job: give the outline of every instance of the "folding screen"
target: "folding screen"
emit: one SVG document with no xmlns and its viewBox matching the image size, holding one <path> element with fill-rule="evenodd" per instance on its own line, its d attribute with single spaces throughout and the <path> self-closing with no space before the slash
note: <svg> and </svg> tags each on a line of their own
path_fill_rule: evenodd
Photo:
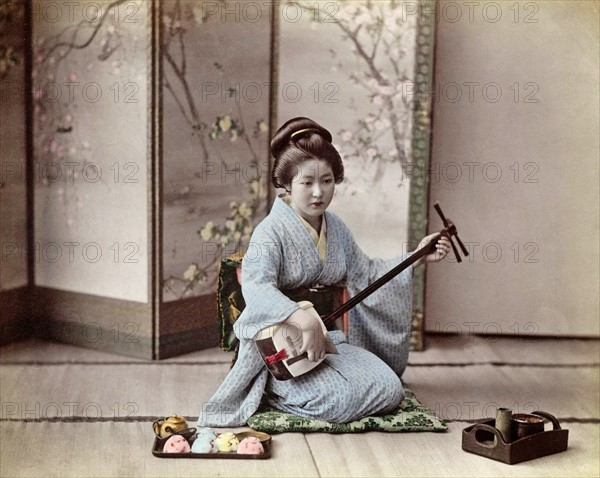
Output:
<svg viewBox="0 0 600 478">
<path fill-rule="evenodd" d="M 28 24 L 25 5 L 17 0 L 0 3 L 0 103 L 2 111 L 2 120 L 0 124 L 0 238 L 2 258 L 0 264 L 0 344 L 6 343 L 23 336 L 27 331 L 23 321 L 29 281 L 28 224 L 27 164 L 26 112 L 25 105 L 27 76 L 26 69 L 26 61 L 27 41 L 24 32 L 28 30 Z"/>
<path fill-rule="evenodd" d="M 330 128 L 345 159 L 348 181 L 340 187 L 334 208 L 353 229 L 361 246 L 372 256 L 389 257 L 412 247 L 426 231 L 426 175 L 429 153 L 430 104 L 414 93 L 430 86 L 434 14 L 431 2 L 266 2 L 176 0 L 164 1 L 106 0 L 88 3 L 35 1 L 28 3 L 29 13 L 10 26 L 25 31 L 14 38 L 27 38 L 27 24 L 31 19 L 32 41 L 24 47 L 24 61 L 1 74 L 15 82 L 23 81 L 30 62 L 31 95 L 26 103 L 10 100 L 4 103 L 20 126 L 30 121 L 29 136 L 3 121 L 2 162 L 25 163 L 29 175 L 2 177 L 2 244 L 24 243 L 19 261 L 12 250 L 3 250 L 2 300 L 13 300 L 18 316 L 27 315 L 37 334 L 63 341 L 156 359 L 217 344 L 216 295 L 218 266 L 222 258 L 246 245 L 256 223 L 268 212 L 274 192 L 269 187 L 270 156 L 268 150 L 269 132 L 291 116 L 310 116 Z M 422 348 L 423 271 L 416 272 L 413 347 Z M 5 208 L 7 192 L 18 208 Z"/>
</svg>

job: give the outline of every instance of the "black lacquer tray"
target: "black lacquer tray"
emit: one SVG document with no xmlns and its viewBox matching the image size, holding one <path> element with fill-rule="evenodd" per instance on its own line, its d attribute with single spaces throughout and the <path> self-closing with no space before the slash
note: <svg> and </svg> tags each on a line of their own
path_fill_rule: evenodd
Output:
<svg viewBox="0 0 600 478">
<path fill-rule="evenodd" d="M 565 451 L 568 445 L 568 430 L 562 429 L 557 419 L 553 416 L 545 412 L 537 411 L 532 413 L 548 420 L 552 423 L 553 429 L 526 436 L 508 443 L 504 441 L 500 432 L 494 427 L 495 419 L 489 419 L 465 428 L 462 435 L 462 450 L 509 464 L 514 464 Z"/>
<path fill-rule="evenodd" d="M 272 440 L 271 436 L 265 433 L 252 431 L 234 433 L 240 441 L 244 438 L 250 436 L 256 436 L 260 440 L 264 450 L 263 454 L 240 454 L 234 451 L 228 452 L 204 453 L 167 453 L 162 451 L 164 444 L 168 438 L 164 438 L 156 437 L 152 448 L 152 454 L 157 457 L 162 458 L 175 458 L 230 459 L 267 459 L 271 457 L 272 447 Z M 184 436 L 189 443 L 193 445 L 193 438 L 196 431 L 195 427 L 175 433 Z"/>
</svg>

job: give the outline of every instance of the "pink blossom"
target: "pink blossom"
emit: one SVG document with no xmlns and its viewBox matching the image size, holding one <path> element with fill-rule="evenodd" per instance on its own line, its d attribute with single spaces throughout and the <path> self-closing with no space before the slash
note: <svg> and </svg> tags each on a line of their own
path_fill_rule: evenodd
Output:
<svg viewBox="0 0 600 478">
<path fill-rule="evenodd" d="M 77 76 L 75 72 L 71 72 L 68 79 L 69 79 L 70 82 L 75 82 L 77 80 Z"/>
<path fill-rule="evenodd" d="M 68 115 L 65 115 L 64 120 L 65 123 L 71 123 L 72 121 L 72 116 L 70 114 L 66 114 Z"/>
<path fill-rule="evenodd" d="M 369 159 L 372 159 L 377 153 L 377 149 L 373 147 L 367 149 L 366 153 Z"/>
<path fill-rule="evenodd" d="M 354 5 L 352 4 L 348 4 L 344 6 L 344 10 L 349 14 L 352 15 L 356 14 L 358 8 Z"/>
<path fill-rule="evenodd" d="M 393 17 L 389 17 L 385 19 L 384 22 L 385 27 L 389 30 L 394 30 L 397 26 L 397 19 Z"/>
<path fill-rule="evenodd" d="M 373 104 L 377 105 L 378 106 L 382 106 L 384 102 L 383 98 L 379 95 L 375 95 L 372 100 Z"/>
<path fill-rule="evenodd" d="M 350 141 L 352 138 L 352 132 L 348 131 L 349 130 L 345 130 L 341 133 L 341 137 L 343 141 Z"/>
<path fill-rule="evenodd" d="M 362 25 L 368 23 L 372 23 L 373 19 L 371 15 L 367 12 L 364 12 L 357 16 L 354 20 L 357 25 Z"/>
<path fill-rule="evenodd" d="M 385 86 L 379 86 L 378 89 L 380 94 L 384 96 L 392 96 L 394 93 L 394 88 L 391 86 L 387 85 Z"/>
</svg>

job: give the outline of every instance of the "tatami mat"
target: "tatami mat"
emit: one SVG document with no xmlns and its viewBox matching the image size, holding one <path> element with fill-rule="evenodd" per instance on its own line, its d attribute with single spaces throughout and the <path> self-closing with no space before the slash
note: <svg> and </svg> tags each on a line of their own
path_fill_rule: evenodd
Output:
<svg viewBox="0 0 600 478">
<path fill-rule="evenodd" d="M 287 434 L 274 436 L 273 458 L 263 461 L 160 459 L 152 456 L 151 419 L 176 413 L 195 418 L 203 401 L 207 400 L 228 372 L 231 355 L 212 349 L 155 363 L 62 344 L 31 340 L 0 348 L 0 397 L 3 409 L 0 418 L 0 476 L 140 476 L 570 476 L 598 476 L 600 412 L 599 341 L 587 340 L 537 340 L 524 343 L 522 339 L 473 337 L 429 336 L 427 351 L 413 354 L 403 379 L 420 400 L 449 422 L 448 433 L 368 434 Z M 556 415 L 570 431 L 568 451 L 512 467 L 461 451 L 461 431 L 471 422 L 492 416 L 499 405 L 525 412 L 541 409 Z"/>
<path fill-rule="evenodd" d="M 202 459 L 167 459 L 154 457 L 151 453 L 153 438 L 147 423 L 16 423 L 0 423 L 2 446 L 2 459 L 0 465 L 0 477 L 56 477 L 60 478 L 75 477 L 79 478 L 90 477 L 212 477 L 216 476 L 233 477 L 312 477 L 319 476 L 304 435 L 300 434 L 291 434 L 275 438 L 272 458 L 264 460 Z"/>
<path fill-rule="evenodd" d="M 308 435 L 307 439 L 315 458 L 315 462 L 322 476 L 491 476 L 592 476 L 597 475 L 598 466 L 587 460 L 588 456 L 598 453 L 598 425 L 569 425 L 570 448 L 568 452 L 525 463 L 511 466 L 461 451 L 461 432 L 469 424 L 463 423 L 450 423 L 448 433 L 418 433 L 408 434 L 396 433 L 390 434 L 376 433 L 359 436 Z M 341 452 L 329 454 L 325 451 L 334 447 Z"/>
<path fill-rule="evenodd" d="M 228 364 L 206 365 L 184 365 L 172 366 L 158 362 L 154 365 L 106 365 L 59 365 L 39 366 L 5 365 L 0 368 L 0 382 L 20 384 L 2 391 L 3 402 L 22 404 L 23 414 L 28 415 L 27 409 L 40 408 L 44 415 L 51 415 L 55 407 L 51 404 L 76 403 L 79 412 L 75 414 L 91 417 L 101 412 L 101 417 L 148 416 L 167 416 L 173 413 L 188 416 L 198 416 L 202 403 L 207 401 L 230 369 Z M 61 406 L 64 412 L 69 407 Z M 44 406 L 49 412 L 43 413 Z"/>
<path fill-rule="evenodd" d="M 180 363 L 176 365 L 163 362 L 137 364 L 87 363 L 74 364 L 66 362 L 62 364 L 17 364 L 5 365 L 0 368 L 0 384 L 14 383 L 19 385 L 2 390 L 2 402 L 19 405 L 12 417 L 52 416 L 70 414 L 87 417 L 121 418 L 129 416 L 162 416 L 176 413 L 186 416 L 198 416 L 202 404 L 207 401 L 229 371 L 229 364 Z M 420 401 L 432 409 L 444 420 L 473 420 L 491 417 L 499 406 L 512 408 L 515 412 L 548 411 L 560 418 L 595 418 L 600 417 L 599 368 L 592 366 L 558 367 L 521 366 L 516 367 L 474 364 L 457 367 L 440 365 L 408 367 L 403 377 L 404 383 L 415 392 Z"/>
<path fill-rule="evenodd" d="M 171 366 L 159 363 L 155 365 L 71 365 L 29 366 L 13 365 L 0 367 L 0 384 L 19 384 L 2 390 L 2 399 L 5 404 L 19 404 L 14 413 L 5 405 L 4 415 L 8 417 L 25 418 L 73 415 L 88 417 L 121 418 L 129 416 L 166 416 L 175 412 L 185 416 L 198 416 L 202 403 L 208 401 L 227 373 L 228 364 Z M 575 368 L 498 367 L 487 365 L 464 367 L 447 367 L 441 366 L 408 368 L 403 377 L 405 384 L 414 391 L 419 400 L 446 420 L 474 420 L 492 416 L 500 405 L 522 412 L 541 410 L 550 412 L 561 418 L 595 418 L 600 416 L 598 389 L 599 373 L 597 368 L 585 367 Z"/>
<path fill-rule="evenodd" d="M 524 337 L 498 336 L 490 335 L 486 336 L 452 335 L 435 334 L 426 336 L 426 351 L 410 353 L 409 362 L 416 365 L 437 363 L 446 364 L 480 364 L 484 363 L 503 364 L 549 364 L 553 365 L 594 364 L 598 366 L 600 362 L 600 340 L 574 339 Z"/>
<path fill-rule="evenodd" d="M 47 341 L 39 339 L 29 339 L 0 347 L 0 364 L 21 362 L 30 363 L 63 363 L 67 362 L 80 363 L 102 363 L 106 362 L 115 363 L 154 363 L 151 361 L 138 358 L 114 354 L 91 348 L 67 345 L 62 343 Z M 160 361 L 163 363 L 200 362 L 217 362 L 230 363 L 233 357 L 232 353 L 223 352 L 218 348 L 211 348 Z"/>
<path fill-rule="evenodd" d="M 374 432 L 363 434 L 289 434 L 273 436 L 273 457 L 266 460 L 187 459 L 162 459 L 151 456 L 152 438 L 145 423 L 55 423 L 5 422 L 0 424 L 0 436 L 2 440 L 2 459 L 0 463 L 0 477 L 211 477 L 216 476 L 239 477 L 362 477 L 429 476 L 510 477 L 514 476 L 557 477 L 598 476 L 599 427 L 591 424 L 569 424 L 569 448 L 566 452 L 511 466 L 464 452 L 461 448 L 461 432 L 468 424 L 451 422 L 448 433 L 424 433 L 398 434 Z"/>
<path fill-rule="evenodd" d="M 515 412 L 529 413 L 536 410 L 546 411 L 560 418 L 595 418 L 600 417 L 599 372 L 597 367 L 558 368 L 546 367 L 541 368 L 524 366 L 514 367 L 483 365 L 452 367 L 437 366 L 425 368 L 409 367 L 402 378 L 423 403 L 435 411 L 444 420 L 474 420 L 493 417 L 498 406 L 510 408 Z"/>
<path fill-rule="evenodd" d="M 451 423 L 447 434 L 394 434 L 372 433 L 361 435 L 346 435 L 338 436 L 323 434 L 307 435 L 307 440 L 311 448 L 317 467 L 323 476 L 474 476 L 478 477 L 545 476 L 593 476 L 598 470 L 598 463 L 594 464 L 585 458 L 598 453 L 599 441 L 599 432 L 598 425 L 588 425 L 574 424 L 568 426 L 570 445 L 568 452 L 512 466 L 492 461 L 482 457 L 464 452 L 461 448 L 461 432 L 469 424 L 461 423 Z M 338 453 L 327 453 L 335 447 Z"/>
<path fill-rule="evenodd" d="M 534 364 L 551 364 L 570 365 L 586 363 L 600 365 L 600 340 L 586 339 L 537 338 L 500 336 L 479 336 L 432 334 L 426 336 L 426 352 L 411 352 L 409 359 L 410 363 L 415 365 L 428 364 L 470 364 L 497 363 L 517 364 L 521 363 Z M 31 339 L 0 347 L 0 363 L 31 362 L 56 363 L 72 362 L 79 363 L 125 362 L 132 363 L 148 363 L 147 360 L 108 353 L 98 350 L 36 339 Z M 233 356 L 231 352 L 224 352 L 217 348 L 211 348 L 160 361 L 163 363 L 194 363 L 215 362 L 230 363 Z"/>
</svg>

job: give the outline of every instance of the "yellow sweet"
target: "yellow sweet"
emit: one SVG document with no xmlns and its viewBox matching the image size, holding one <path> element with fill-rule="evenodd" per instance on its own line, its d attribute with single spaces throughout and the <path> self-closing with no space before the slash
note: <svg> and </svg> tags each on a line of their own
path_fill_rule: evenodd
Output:
<svg viewBox="0 0 600 478">
<path fill-rule="evenodd" d="M 217 436 L 216 441 L 219 451 L 225 452 L 232 451 L 236 451 L 239 443 L 239 440 L 236 435 L 230 432 L 226 432 Z"/>
</svg>

